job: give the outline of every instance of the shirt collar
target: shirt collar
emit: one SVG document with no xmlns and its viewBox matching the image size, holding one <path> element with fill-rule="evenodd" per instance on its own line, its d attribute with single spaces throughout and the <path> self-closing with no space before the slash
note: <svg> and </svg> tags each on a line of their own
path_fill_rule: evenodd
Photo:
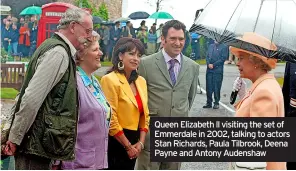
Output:
<svg viewBox="0 0 296 171">
<path fill-rule="evenodd" d="M 74 60 L 76 60 L 74 58 L 77 51 L 75 47 L 73 45 L 68 39 L 68 38 L 63 35 L 62 33 L 56 32 L 55 33 L 59 36 L 68 44 L 70 48 L 71 54 Z"/>
<path fill-rule="evenodd" d="M 168 55 L 165 51 L 166 50 L 162 49 L 162 53 L 164 57 L 166 63 L 167 63 L 172 59 L 174 59 Z M 181 64 L 181 54 L 179 54 L 179 56 L 178 54 L 176 58 L 175 59 L 179 62 L 177 63 Z"/>
<path fill-rule="evenodd" d="M 81 77 L 85 87 L 89 86 L 93 83 L 95 83 L 93 76 L 92 75 L 92 79 L 90 79 L 83 69 L 81 67 L 77 66 L 77 69 L 78 73 Z"/>
</svg>

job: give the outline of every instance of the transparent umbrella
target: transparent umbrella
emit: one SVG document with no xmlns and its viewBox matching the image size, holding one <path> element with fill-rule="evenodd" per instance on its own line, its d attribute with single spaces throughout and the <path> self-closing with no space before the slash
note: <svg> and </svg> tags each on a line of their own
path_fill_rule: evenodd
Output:
<svg viewBox="0 0 296 171">
<path fill-rule="evenodd" d="M 122 17 L 121 17 L 119 18 L 113 21 L 115 22 L 113 23 L 118 22 L 126 22 L 131 19 L 127 17 L 128 18 Z"/>
<path fill-rule="evenodd" d="M 226 0 L 211 0 L 204 9 L 200 16 L 197 18 L 190 30 L 198 33 L 230 46 L 232 46 L 246 50 L 268 57 L 294 62 L 296 62 L 296 22 L 295 18 L 296 14 L 296 0 Z M 243 41 L 239 38 L 247 32 L 253 32 L 262 36 L 268 39 L 277 46 L 277 50 L 269 50 L 254 44 Z"/>
</svg>

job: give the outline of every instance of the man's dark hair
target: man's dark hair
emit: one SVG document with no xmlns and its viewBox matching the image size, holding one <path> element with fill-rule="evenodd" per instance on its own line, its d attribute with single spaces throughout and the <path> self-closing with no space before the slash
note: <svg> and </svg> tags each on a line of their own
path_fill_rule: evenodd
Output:
<svg viewBox="0 0 296 171">
<path fill-rule="evenodd" d="M 116 24 L 120 24 L 119 20 L 118 22 L 117 20 L 115 23 L 116 26 Z"/>
<path fill-rule="evenodd" d="M 126 24 L 127 25 L 131 22 L 129 21 L 127 21 Z"/>
<path fill-rule="evenodd" d="M 182 29 L 184 33 L 184 38 L 185 36 L 186 26 L 181 22 L 177 20 L 171 20 L 167 22 L 166 22 L 163 27 L 162 30 L 162 34 L 166 39 L 168 32 L 168 30 L 171 28 L 173 28 L 177 30 L 181 30 Z"/>
</svg>

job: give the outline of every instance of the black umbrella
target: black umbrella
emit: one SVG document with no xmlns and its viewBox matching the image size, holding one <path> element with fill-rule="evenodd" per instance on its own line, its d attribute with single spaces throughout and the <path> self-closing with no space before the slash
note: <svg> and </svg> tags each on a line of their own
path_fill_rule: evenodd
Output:
<svg viewBox="0 0 296 171">
<path fill-rule="evenodd" d="M 104 20 L 97 16 L 93 16 L 93 24 L 101 24 Z"/>
<path fill-rule="evenodd" d="M 296 62 L 296 24 L 294 16 L 296 16 L 296 9 L 295 0 L 279 0 L 275 1 L 267 0 L 230 0 L 225 3 L 225 0 L 211 0 L 197 19 L 189 31 L 194 31 L 198 33 L 230 46 L 232 46 L 246 50 L 271 58 L 275 58 L 287 61 Z M 254 44 L 243 41 L 240 39 L 246 32 L 253 32 L 268 39 L 277 46 L 277 50 L 269 50 Z"/>
<path fill-rule="evenodd" d="M 134 12 L 132 13 L 128 16 L 129 18 L 134 20 L 137 19 L 146 19 L 150 16 L 147 12 L 139 11 L 138 12 Z"/>
</svg>

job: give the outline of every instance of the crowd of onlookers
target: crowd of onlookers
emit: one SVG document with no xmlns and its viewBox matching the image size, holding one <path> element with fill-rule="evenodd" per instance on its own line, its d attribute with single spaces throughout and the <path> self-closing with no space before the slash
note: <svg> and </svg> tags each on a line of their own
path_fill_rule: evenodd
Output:
<svg viewBox="0 0 296 171">
<path fill-rule="evenodd" d="M 146 25 L 145 19 L 143 20 L 138 28 L 134 28 L 132 23 L 128 20 L 123 27 L 119 21 L 112 25 L 108 24 L 101 24 L 99 28 L 94 28 L 100 35 L 100 46 L 104 54 L 101 60 L 104 61 L 105 59 L 111 61 L 113 48 L 118 40 L 122 37 L 130 37 L 138 39 L 144 44 L 145 48 L 145 55 L 149 55 L 154 53 L 158 51 L 161 47 L 161 31 L 164 24 L 160 24 L 157 29 L 157 25 L 155 22 L 149 29 Z M 13 56 L 29 57 L 33 55 L 34 51 L 36 50 L 38 29 L 38 21 L 36 16 L 29 16 L 21 17 L 18 19 L 9 15 L 3 19 L 3 23 L 1 29 L 1 48 L 4 48 L 7 52 Z M 195 60 L 205 58 L 205 55 L 201 55 L 201 49 L 203 48 L 204 44 L 200 42 L 200 36 L 195 33 L 190 33 L 186 30 L 186 40 L 184 48 L 182 52 L 183 53 Z M 191 46 L 190 52 L 186 53 L 188 46 Z M 207 42 L 207 39 L 205 44 L 212 44 Z"/>
<path fill-rule="evenodd" d="M 144 45 L 146 50 L 145 54 L 147 55 L 155 53 L 158 49 L 159 49 L 161 40 L 160 39 L 161 35 L 161 31 L 163 24 L 160 24 L 158 29 L 155 22 L 148 30 L 148 28 L 144 20 L 141 23 L 139 28 L 134 28 L 132 22 L 128 21 L 124 24 L 126 25 L 121 27 L 121 23 L 119 21 L 114 23 L 116 24 L 114 25 L 109 25 L 101 24 L 100 28 L 95 28 L 96 31 L 100 34 L 101 38 L 100 45 L 105 55 L 102 59 L 102 61 L 105 59 L 111 60 L 112 56 L 111 56 L 113 48 L 117 41 L 122 37 L 129 37 L 139 39 Z"/>
<path fill-rule="evenodd" d="M 164 24 L 160 24 L 157 28 L 157 24 L 155 22 L 149 29 L 146 25 L 145 19 L 143 20 L 138 28 L 134 28 L 132 23 L 128 20 L 123 27 L 121 22 L 116 22 L 115 25 L 101 24 L 99 28 L 94 29 L 101 35 L 100 46 L 104 54 L 101 60 L 103 61 L 106 59 L 110 61 L 112 57 L 111 55 L 114 46 L 118 40 L 122 37 L 130 37 L 138 39 L 144 44 L 145 48 L 145 55 L 150 55 L 158 51 L 161 47 L 161 33 L 163 25 Z M 186 31 L 185 33 L 186 39 L 184 47 L 182 53 L 194 60 L 205 59 L 206 55 L 207 47 L 214 42 L 212 40 L 193 32 Z M 192 48 L 187 48 L 190 46 Z"/>
<path fill-rule="evenodd" d="M 38 29 L 38 21 L 36 16 L 29 16 L 21 17 L 18 19 L 15 17 L 11 17 L 13 16 L 9 15 L 2 20 L 1 35 L 1 48 L 4 48 L 10 55 L 15 56 L 27 57 L 32 56 L 32 55 L 36 49 Z"/>
</svg>

